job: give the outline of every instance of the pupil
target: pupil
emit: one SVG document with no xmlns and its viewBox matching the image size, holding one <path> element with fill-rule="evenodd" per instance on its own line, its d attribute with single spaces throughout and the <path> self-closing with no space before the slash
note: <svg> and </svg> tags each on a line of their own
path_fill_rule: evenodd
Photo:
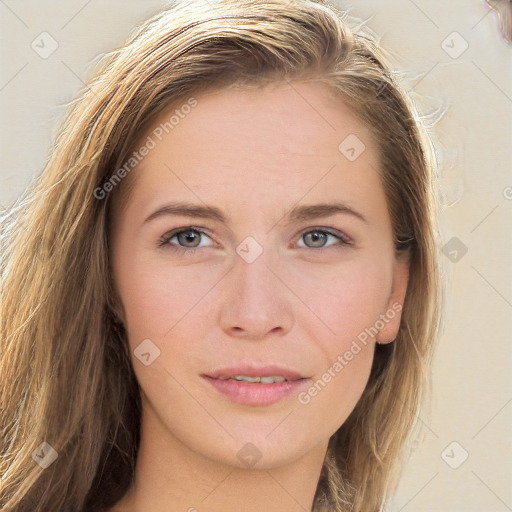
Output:
<svg viewBox="0 0 512 512">
<path fill-rule="evenodd" d="M 313 244 L 314 243 L 320 240 L 326 236 L 325 234 L 317 232 L 313 232 L 308 235 L 312 237 Z M 320 245 L 322 245 L 321 243 Z"/>
<path fill-rule="evenodd" d="M 184 242 L 187 243 L 193 243 L 195 238 L 197 237 L 197 234 L 191 231 L 188 232 L 188 233 L 184 235 L 186 241 Z"/>
</svg>

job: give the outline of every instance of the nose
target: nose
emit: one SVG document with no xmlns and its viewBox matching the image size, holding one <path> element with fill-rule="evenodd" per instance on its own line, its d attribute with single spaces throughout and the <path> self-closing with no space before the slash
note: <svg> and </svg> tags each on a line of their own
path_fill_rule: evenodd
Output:
<svg viewBox="0 0 512 512">
<path fill-rule="evenodd" d="M 286 276 L 277 264 L 269 264 L 264 252 L 254 261 L 249 263 L 242 258 L 237 256 L 234 264 L 235 268 L 228 274 L 224 284 L 220 314 L 220 326 L 228 336 L 257 341 L 266 339 L 273 336 L 282 336 L 291 330 L 293 323 L 293 316 L 292 307 L 293 295 L 286 286 Z"/>
</svg>

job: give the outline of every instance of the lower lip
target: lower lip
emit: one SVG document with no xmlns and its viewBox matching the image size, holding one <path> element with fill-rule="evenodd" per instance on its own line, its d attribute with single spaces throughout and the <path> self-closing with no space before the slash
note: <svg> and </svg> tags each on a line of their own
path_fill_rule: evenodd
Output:
<svg viewBox="0 0 512 512">
<path fill-rule="evenodd" d="M 246 405 L 257 406 L 267 406 L 278 402 L 288 396 L 297 392 L 300 387 L 304 386 L 308 379 L 300 379 L 293 381 L 278 382 L 269 384 L 253 383 L 231 379 L 227 379 L 223 380 L 205 376 L 204 378 L 219 391 L 229 398 L 233 402 Z"/>
</svg>

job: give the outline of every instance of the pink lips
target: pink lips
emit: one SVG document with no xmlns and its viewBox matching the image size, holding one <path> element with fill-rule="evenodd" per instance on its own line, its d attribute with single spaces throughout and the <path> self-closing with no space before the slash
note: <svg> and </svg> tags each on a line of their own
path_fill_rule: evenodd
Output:
<svg viewBox="0 0 512 512">
<path fill-rule="evenodd" d="M 268 365 L 260 367 L 242 365 L 217 369 L 202 377 L 220 392 L 233 402 L 246 405 L 257 406 L 263 406 L 270 405 L 279 401 L 295 392 L 306 383 L 309 379 L 300 375 L 300 373 L 278 365 Z M 256 383 L 234 380 L 234 376 L 259 377 L 284 377 L 284 382 L 263 383 Z"/>
</svg>

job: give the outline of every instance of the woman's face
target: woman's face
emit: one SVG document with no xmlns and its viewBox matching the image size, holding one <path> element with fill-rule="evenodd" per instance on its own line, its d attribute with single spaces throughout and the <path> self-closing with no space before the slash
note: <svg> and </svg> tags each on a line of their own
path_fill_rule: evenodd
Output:
<svg viewBox="0 0 512 512">
<path fill-rule="evenodd" d="M 376 341 L 391 342 L 397 333 L 408 276 L 407 260 L 395 258 L 391 223 L 379 174 L 379 159 L 376 144 L 363 124 L 323 85 L 301 82 L 245 91 L 232 89 L 196 96 L 191 108 L 173 106 L 141 139 L 141 161 L 125 180 L 135 180 L 126 207 L 115 215 L 112 244 L 115 283 L 121 300 L 134 368 L 142 390 L 144 421 L 157 421 L 172 442 L 219 462 L 231 465 L 264 468 L 287 464 L 326 444 L 330 436 L 341 426 L 356 405 L 368 381 Z"/>
</svg>

